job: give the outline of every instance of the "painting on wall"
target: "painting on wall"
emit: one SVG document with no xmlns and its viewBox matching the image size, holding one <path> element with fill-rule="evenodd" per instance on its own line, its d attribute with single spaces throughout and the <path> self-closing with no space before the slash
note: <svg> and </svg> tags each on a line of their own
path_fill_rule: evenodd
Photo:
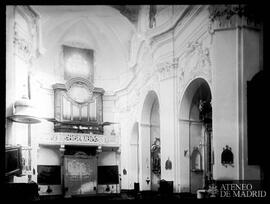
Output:
<svg viewBox="0 0 270 204">
<path fill-rule="evenodd" d="M 116 165 L 112 165 L 110 166 L 98 166 L 98 184 L 119 184 L 118 170 L 118 166 Z"/>
<path fill-rule="evenodd" d="M 60 185 L 61 183 L 61 166 L 53 165 L 38 165 L 37 167 L 38 175 L 38 179 L 37 177 L 38 183 L 38 184 L 45 185 Z"/>
<path fill-rule="evenodd" d="M 63 45 L 64 65 L 64 76 L 65 80 L 69 80 L 71 78 L 77 77 L 81 77 L 90 80 L 90 82 L 93 82 L 94 62 L 94 52 L 93 50 L 77 48 L 75 47 L 70 47 L 65 45 L 64 47 Z"/>
</svg>

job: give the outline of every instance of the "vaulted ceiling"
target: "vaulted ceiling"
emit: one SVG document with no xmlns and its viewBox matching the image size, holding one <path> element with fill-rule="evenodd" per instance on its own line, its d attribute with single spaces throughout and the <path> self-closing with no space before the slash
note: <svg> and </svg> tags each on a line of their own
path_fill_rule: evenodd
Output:
<svg viewBox="0 0 270 204">
<path fill-rule="evenodd" d="M 44 38 L 46 38 L 46 34 L 50 32 L 55 28 L 59 27 L 63 24 L 67 24 L 71 21 L 73 21 L 76 19 L 86 19 L 86 21 L 97 29 L 97 32 L 100 32 L 106 35 L 113 40 L 118 40 L 125 47 L 128 41 L 130 40 L 131 34 L 136 29 L 132 23 L 136 21 L 139 6 L 95 6 L 87 6 L 31 6 L 41 15 L 41 26 L 43 31 L 45 35 Z"/>
<path fill-rule="evenodd" d="M 130 41 L 136 29 L 136 24 L 139 8 L 139 6 L 117 6 L 94 5 L 88 6 L 82 5 L 84 6 L 30 6 L 40 15 L 41 41 L 46 53 L 43 57 L 44 64 L 49 64 L 48 59 L 57 54 L 56 50 L 58 46 L 67 42 L 79 42 L 84 48 L 93 49 L 96 53 L 95 57 L 96 61 L 97 71 L 96 76 L 97 80 L 114 80 L 119 81 L 119 76 L 127 71 L 130 49 Z"/>
</svg>

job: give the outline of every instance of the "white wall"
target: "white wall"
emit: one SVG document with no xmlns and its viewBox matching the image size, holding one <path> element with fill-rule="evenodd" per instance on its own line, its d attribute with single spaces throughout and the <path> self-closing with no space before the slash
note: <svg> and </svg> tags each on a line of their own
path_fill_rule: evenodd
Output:
<svg viewBox="0 0 270 204">
<path fill-rule="evenodd" d="M 214 179 L 239 179 L 239 154 L 238 143 L 239 139 L 238 108 L 238 92 L 237 88 L 238 86 L 237 75 L 238 77 L 237 68 L 237 52 L 236 48 L 237 44 L 236 37 L 236 30 L 232 29 L 233 30 L 223 30 L 215 32 L 213 44 L 213 78 L 213 140 L 214 156 L 215 160 L 213 168 L 213 173 Z M 234 166 L 228 166 L 227 168 L 221 164 L 221 154 L 226 145 L 232 148 L 232 150 L 234 157 Z"/>
<path fill-rule="evenodd" d="M 107 165 L 115 165 L 117 164 L 116 159 L 116 153 L 114 152 L 108 151 L 104 151 L 100 153 L 98 157 L 98 166 Z"/>
<path fill-rule="evenodd" d="M 139 174 L 138 176 L 139 170 L 139 161 L 138 163 L 139 156 L 138 158 L 139 150 L 138 142 L 139 140 L 139 131 L 138 122 L 134 122 L 130 138 L 129 155 L 129 168 L 127 169 L 127 173 L 129 181 L 128 188 L 130 189 L 134 189 L 134 185 L 135 181 L 137 184 L 139 181 Z"/>
<path fill-rule="evenodd" d="M 59 165 L 61 164 L 60 155 L 59 146 L 54 146 L 56 147 L 50 146 L 40 146 L 40 148 L 38 150 L 37 165 Z"/>
<path fill-rule="evenodd" d="M 161 179 L 164 179 L 168 181 L 173 181 L 174 179 L 174 161 L 175 163 L 174 157 L 175 159 L 174 152 L 174 139 L 176 118 L 175 95 L 175 91 L 174 78 L 169 78 L 160 82 L 160 130 L 161 158 Z M 172 163 L 172 169 L 165 169 L 165 165 L 166 161 L 169 157 Z"/>
</svg>

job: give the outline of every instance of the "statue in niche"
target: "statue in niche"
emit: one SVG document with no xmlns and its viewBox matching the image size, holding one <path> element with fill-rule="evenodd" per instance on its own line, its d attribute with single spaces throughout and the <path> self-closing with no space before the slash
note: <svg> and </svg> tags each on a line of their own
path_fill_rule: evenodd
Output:
<svg viewBox="0 0 270 204">
<path fill-rule="evenodd" d="M 152 168 L 152 172 L 157 175 L 159 176 L 161 171 L 160 164 L 160 140 L 159 138 L 155 138 L 155 140 L 152 146 L 151 147 L 151 152 Z"/>
<path fill-rule="evenodd" d="M 211 100 L 201 100 L 200 98 L 198 106 L 199 110 L 199 114 L 200 120 L 202 120 L 206 126 L 208 123 L 208 125 L 212 123 L 212 107 Z"/>
<path fill-rule="evenodd" d="M 230 147 L 227 144 L 225 148 L 223 148 L 223 151 L 221 155 L 221 160 L 222 166 L 223 164 L 226 168 L 228 164 L 229 165 L 233 166 L 233 162 L 234 158 L 232 157 L 234 157 Z"/>
<path fill-rule="evenodd" d="M 197 172 L 198 173 L 202 171 L 202 157 L 201 153 L 198 148 L 199 147 L 194 147 L 193 151 L 191 155 L 191 160 L 192 170 L 193 172 Z"/>
</svg>

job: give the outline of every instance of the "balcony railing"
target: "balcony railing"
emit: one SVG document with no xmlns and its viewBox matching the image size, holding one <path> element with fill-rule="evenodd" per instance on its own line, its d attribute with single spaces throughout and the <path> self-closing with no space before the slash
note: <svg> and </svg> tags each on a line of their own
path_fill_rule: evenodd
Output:
<svg viewBox="0 0 270 204">
<path fill-rule="evenodd" d="M 119 141 L 119 137 L 116 133 L 116 135 L 103 135 L 93 134 L 77 133 L 55 132 L 53 133 L 40 135 L 39 140 L 39 144 L 58 145 L 78 145 L 99 146 L 105 146 L 116 147 L 120 146 Z"/>
</svg>

